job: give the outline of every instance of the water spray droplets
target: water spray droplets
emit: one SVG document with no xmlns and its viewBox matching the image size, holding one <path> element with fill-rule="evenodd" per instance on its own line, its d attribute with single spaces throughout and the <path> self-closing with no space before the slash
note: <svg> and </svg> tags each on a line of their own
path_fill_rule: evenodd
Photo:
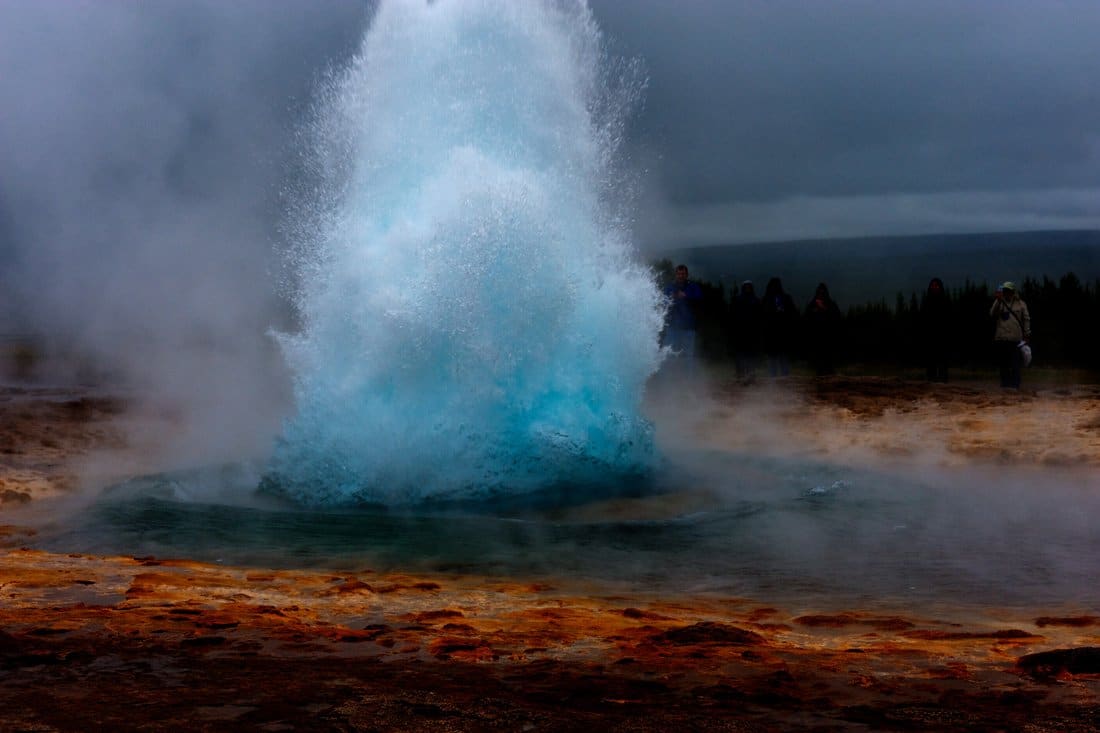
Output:
<svg viewBox="0 0 1100 733">
<path fill-rule="evenodd" d="M 613 148 L 627 102 L 622 88 L 608 95 L 599 87 L 600 36 L 584 4 L 472 0 L 460 3 L 385 2 L 380 6 L 358 62 L 333 83 L 316 127 L 317 159 L 339 177 L 319 187 L 339 201 L 317 201 L 306 244 L 299 305 L 307 329 L 283 342 L 296 375 L 298 415 L 286 425 L 266 486 L 308 503 L 399 502 L 421 498 L 534 490 L 565 482 L 592 483 L 646 470 L 653 458 L 650 427 L 638 411 L 644 384 L 661 359 L 656 338 L 663 312 L 660 295 L 646 270 L 632 263 L 627 235 L 613 223 Z"/>
</svg>

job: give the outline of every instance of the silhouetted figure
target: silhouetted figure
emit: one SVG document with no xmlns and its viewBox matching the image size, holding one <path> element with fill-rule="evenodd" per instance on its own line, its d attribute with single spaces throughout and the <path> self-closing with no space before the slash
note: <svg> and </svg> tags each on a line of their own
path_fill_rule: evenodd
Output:
<svg viewBox="0 0 1100 733">
<path fill-rule="evenodd" d="M 734 295 L 731 301 L 728 328 L 730 347 L 734 357 L 737 377 L 744 382 L 754 381 L 761 350 L 761 302 L 755 293 L 753 283 L 747 280 L 741 283 L 740 292 Z"/>
<path fill-rule="evenodd" d="M 810 363 L 817 376 L 831 375 L 835 372 L 834 357 L 839 331 L 841 316 L 838 306 L 831 298 L 826 283 L 818 283 L 814 297 L 808 304 L 804 312 L 807 353 Z"/>
<path fill-rule="evenodd" d="M 761 340 L 764 352 L 767 358 L 770 376 L 785 376 L 790 374 L 790 357 L 793 349 L 798 319 L 798 312 L 793 300 L 783 289 L 780 278 L 774 277 L 768 281 L 760 306 Z"/>
<path fill-rule="evenodd" d="M 1017 295 L 1015 283 L 1007 280 L 1000 288 L 990 309 L 990 316 L 994 322 L 994 352 L 999 370 L 1001 388 L 1020 389 L 1023 358 L 1019 348 L 1031 339 L 1030 316 L 1026 303 Z"/>
<path fill-rule="evenodd" d="M 940 278 L 933 278 L 929 283 L 920 307 L 920 333 L 922 353 L 926 361 L 927 375 L 929 382 L 948 382 L 948 365 L 951 355 L 951 336 L 953 332 L 951 300 Z"/>
<path fill-rule="evenodd" d="M 674 281 L 665 287 L 664 293 L 670 302 L 665 344 L 670 347 L 688 374 L 692 374 L 694 370 L 696 319 L 695 309 L 702 300 L 702 289 L 698 284 L 689 280 L 688 268 L 681 264 L 676 267 Z"/>
</svg>

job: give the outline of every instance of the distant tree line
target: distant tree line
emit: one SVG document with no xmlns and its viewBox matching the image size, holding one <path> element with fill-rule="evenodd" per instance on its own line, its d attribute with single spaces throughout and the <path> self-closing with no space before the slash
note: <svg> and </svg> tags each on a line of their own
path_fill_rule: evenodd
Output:
<svg viewBox="0 0 1100 733">
<path fill-rule="evenodd" d="M 1027 303 L 1032 319 L 1032 344 L 1038 365 L 1073 367 L 1100 371 L 1100 340 L 1095 337 L 1100 316 L 1100 279 L 1087 284 L 1071 271 L 1057 279 L 1029 277 L 1018 283 L 1020 296 Z M 921 308 L 926 293 L 913 292 L 842 308 L 843 316 L 836 333 L 836 360 L 842 366 L 922 367 L 925 362 L 923 353 L 928 335 Z M 976 283 L 968 280 L 959 285 L 945 284 L 950 297 L 950 325 L 946 332 L 935 335 L 947 343 L 953 367 L 982 368 L 990 365 L 993 324 L 988 314 L 998 284 Z M 730 359 L 730 300 L 737 293 L 727 292 L 723 285 L 698 280 L 704 296 L 697 310 L 698 355 L 713 362 Z M 662 285 L 670 281 L 674 263 L 666 258 L 652 265 Z M 799 310 L 805 309 L 811 293 L 791 293 Z M 844 293 L 832 293 L 833 297 L 842 302 Z M 796 350 L 795 359 L 807 356 Z M 807 337 L 798 340 L 804 345 Z"/>
</svg>

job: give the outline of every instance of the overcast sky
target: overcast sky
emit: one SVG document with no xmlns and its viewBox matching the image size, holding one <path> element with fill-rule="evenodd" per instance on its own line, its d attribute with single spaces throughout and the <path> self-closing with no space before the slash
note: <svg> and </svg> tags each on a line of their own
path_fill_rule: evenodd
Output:
<svg viewBox="0 0 1100 733">
<path fill-rule="evenodd" d="M 647 247 L 819 236 L 1100 226 L 1100 4 L 1092 0 L 862 0 L 766 2 L 727 0 L 589 0 L 614 52 L 643 58 L 650 79 L 646 102 L 631 124 L 630 163 L 642 171 L 645 192 L 637 235 Z M 48 195 L 82 184 L 85 171 L 125 185 L 145 171 L 168 171 L 157 184 L 210 191 L 212 179 L 233 189 L 276 191 L 290 126 L 320 68 L 347 60 L 369 18 L 368 0 L 289 1 L 151 0 L 147 2 L 0 0 L 0 155 L 0 235 L 42 226 L 35 216 L 66 226 L 72 221 L 48 210 L 80 197 Z"/>
<path fill-rule="evenodd" d="M 646 105 L 634 128 L 635 155 L 650 171 L 651 197 L 640 232 L 648 243 L 711 243 L 824 236 L 1091 227 L 1100 223 L 1100 3 L 1020 0 L 883 0 L 740 2 L 733 0 L 591 0 L 606 32 L 624 52 L 644 57 L 651 80 Z"/>
</svg>

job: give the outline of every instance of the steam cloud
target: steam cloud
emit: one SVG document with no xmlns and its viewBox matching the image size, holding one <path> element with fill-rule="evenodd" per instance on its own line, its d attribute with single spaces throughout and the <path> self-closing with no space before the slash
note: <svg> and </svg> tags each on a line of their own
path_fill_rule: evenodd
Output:
<svg viewBox="0 0 1100 733">
<path fill-rule="evenodd" d="M 268 330 L 288 317 L 279 286 L 281 189 L 297 186 L 293 138 L 320 72 L 350 56 L 369 18 L 369 6 L 350 0 L 323 4 L 200 1 L 141 3 L 38 3 L 4 0 L 0 10 L 0 208 L 0 331 L 30 333 L 48 338 L 54 348 L 90 361 L 131 387 L 137 399 L 155 397 L 181 410 L 196 450 L 224 447 L 227 452 L 265 445 L 277 423 L 278 403 L 287 383 Z"/>
</svg>

